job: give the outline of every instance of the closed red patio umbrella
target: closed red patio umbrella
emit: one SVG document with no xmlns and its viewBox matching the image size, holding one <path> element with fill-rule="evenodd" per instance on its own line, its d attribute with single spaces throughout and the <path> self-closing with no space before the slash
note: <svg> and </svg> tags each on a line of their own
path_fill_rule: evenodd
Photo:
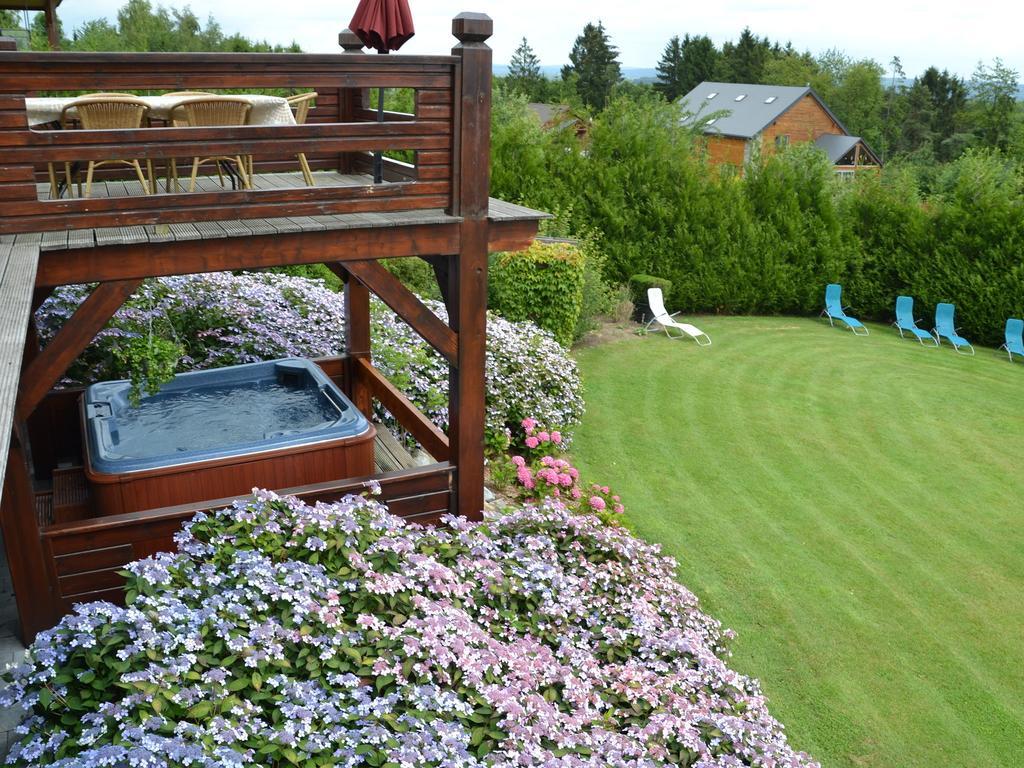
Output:
<svg viewBox="0 0 1024 768">
<path fill-rule="evenodd" d="M 383 55 L 398 49 L 415 33 L 408 0 L 361 0 L 348 26 L 367 47 L 373 48 Z M 374 184 L 383 182 L 382 156 L 379 151 L 374 156 Z M 378 88 L 378 122 L 383 122 L 383 88 Z"/>
</svg>

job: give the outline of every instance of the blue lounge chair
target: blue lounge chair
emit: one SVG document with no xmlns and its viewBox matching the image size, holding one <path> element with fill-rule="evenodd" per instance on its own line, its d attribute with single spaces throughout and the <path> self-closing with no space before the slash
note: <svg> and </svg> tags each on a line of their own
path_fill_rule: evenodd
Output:
<svg viewBox="0 0 1024 768">
<path fill-rule="evenodd" d="M 896 320 L 893 324 L 899 331 L 902 338 L 906 332 L 917 338 L 923 346 L 926 340 L 937 347 L 939 342 L 928 332 L 918 327 L 913 312 L 913 298 L 909 296 L 898 296 L 896 302 Z"/>
<path fill-rule="evenodd" d="M 941 343 L 941 338 L 945 337 L 952 343 L 957 353 L 974 355 L 975 351 L 972 345 L 958 333 L 960 329 L 956 328 L 954 324 L 954 305 L 947 303 L 939 303 L 936 307 L 935 327 L 933 333 L 937 342 Z M 961 352 L 962 348 L 967 348 L 969 352 Z"/>
<path fill-rule="evenodd" d="M 1014 353 L 1024 358 L 1024 320 L 1016 318 L 1009 318 L 1006 323 L 1005 330 L 1005 343 L 999 348 L 1007 351 L 1012 363 Z"/>
<path fill-rule="evenodd" d="M 830 324 L 834 326 L 834 321 L 839 320 L 846 324 L 855 335 L 862 336 L 867 336 L 870 331 L 858 320 L 849 316 L 844 311 L 850 307 L 842 307 L 841 296 L 842 287 L 838 284 L 830 284 L 826 286 L 825 299 L 825 308 L 820 315 L 828 317 Z"/>
</svg>

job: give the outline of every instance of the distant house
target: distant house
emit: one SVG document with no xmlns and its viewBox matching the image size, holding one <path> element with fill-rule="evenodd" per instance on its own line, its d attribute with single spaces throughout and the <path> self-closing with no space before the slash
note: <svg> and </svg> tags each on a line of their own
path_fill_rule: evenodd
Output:
<svg viewBox="0 0 1024 768">
<path fill-rule="evenodd" d="M 561 130 L 572 127 L 578 138 L 585 138 L 589 127 L 587 118 L 577 115 L 569 105 L 538 103 L 533 102 L 527 104 L 528 109 L 536 116 L 545 130 Z"/>
<path fill-rule="evenodd" d="M 770 152 L 790 144 L 812 142 L 826 153 L 838 173 L 847 175 L 864 168 L 877 168 L 882 165 L 879 157 L 862 138 L 851 135 L 811 87 L 781 86 L 711 82 L 703 82 L 680 100 L 687 113 L 683 121 L 697 121 L 707 137 L 707 148 L 710 161 L 716 164 L 725 163 L 741 167 L 750 160 L 754 151 Z"/>
</svg>

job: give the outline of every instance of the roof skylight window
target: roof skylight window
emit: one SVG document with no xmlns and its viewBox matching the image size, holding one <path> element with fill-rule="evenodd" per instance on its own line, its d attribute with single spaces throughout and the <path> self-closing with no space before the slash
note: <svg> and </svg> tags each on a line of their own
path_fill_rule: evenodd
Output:
<svg viewBox="0 0 1024 768">
<path fill-rule="evenodd" d="M 741 94 L 736 97 L 735 97 L 734 101 L 738 102 L 742 101 L 746 98 L 746 94 Z"/>
<path fill-rule="evenodd" d="M 708 100 L 710 100 L 714 98 L 718 95 L 718 92 L 710 92 L 706 98 Z"/>
<path fill-rule="evenodd" d="M 772 104 L 778 98 L 775 96 L 770 96 L 765 99 L 764 103 L 767 104 Z"/>
</svg>

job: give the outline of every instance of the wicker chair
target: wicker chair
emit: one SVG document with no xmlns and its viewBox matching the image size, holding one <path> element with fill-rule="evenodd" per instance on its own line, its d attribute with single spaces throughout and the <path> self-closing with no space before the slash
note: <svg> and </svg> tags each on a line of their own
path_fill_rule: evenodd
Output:
<svg viewBox="0 0 1024 768">
<path fill-rule="evenodd" d="M 143 101 L 133 96 L 123 95 L 110 96 L 102 94 L 80 98 L 66 105 L 61 116 L 62 127 L 68 125 L 71 120 L 69 113 L 73 110 L 82 130 L 140 129 L 150 107 Z M 102 165 L 119 164 L 133 167 L 146 194 L 154 192 L 151 164 L 147 159 L 150 175 L 148 182 L 137 159 L 111 159 L 109 160 L 89 160 L 87 167 L 84 197 L 90 196 L 94 170 Z M 66 179 L 69 189 L 71 185 L 70 164 L 66 163 L 65 168 Z"/>
<path fill-rule="evenodd" d="M 246 124 L 252 104 L 243 98 L 227 96 L 200 96 L 186 99 L 173 107 L 170 113 L 171 123 L 177 125 L 183 118 L 187 126 L 236 126 Z M 189 191 L 195 190 L 199 167 L 203 164 L 209 162 L 219 163 L 230 162 L 235 165 L 244 189 L 251 189 L 246 160 L 241 155 L 229 156 L 194 157 L 193 161 Z M 172 173 L 175 186 L 178 187 L 176 165 L 172 160 Z"/>
<path fill-rule="evenodd" d="M 170 159 L 166 165 L 165 191 L 169 193 L 173 182 L 175 186 L 175 191 L 180 191 L 180 186 L 177 182 L 177 168 L 175 159 Z M 161 94 L 165 97 L 178 97 L 184 99 L 188 97 L 201 97 L 218 95 L 211 92 L 201 91 L 177 91 Z M 179 112 L 176 119 L 169 114 L 166 124 L 172 127 L 185 127 L 189 124 L 183 112 Z M 217 168 L 219 182 L 223 185 L 223 177 L 219 164 Z"/>
<path fill-rule="evenodd" d="M 286 98 L 287 102 L 293 110 L 295 118 L 296 124 L 300 125 L 305 124 L 309 111 L 313 106 L 312 102 L 314 102 L 318 95 L 316 92 L 309 92 Z M 315 186 L 314 179 L 306 157 L 304 153 L 298 153 L 297 158 L 307 186 Z"/>
</svg>

